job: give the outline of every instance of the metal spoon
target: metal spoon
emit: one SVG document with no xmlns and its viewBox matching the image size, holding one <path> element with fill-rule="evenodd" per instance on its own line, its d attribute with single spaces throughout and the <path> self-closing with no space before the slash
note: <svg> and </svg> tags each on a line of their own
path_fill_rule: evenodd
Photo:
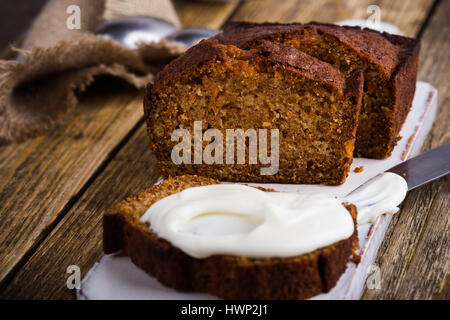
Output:
<svg viewBox="0 0 450 320">
<path fill-rule="evenodd" d="M 167 21 L 157 18 L 145 16 L 129 17 L 112 19 L 102 24 L 96 29 L 95 33 L 117 41 L 129 49 L 136 49 L 139 42 L 157 42 L 162 39 L 166 39 L 177 42 L 190 47 L 203 39 L 216 35 L 220 31 L 202 28 L 187 28 L 177 31 L 176 26 Z"/>
</svg>

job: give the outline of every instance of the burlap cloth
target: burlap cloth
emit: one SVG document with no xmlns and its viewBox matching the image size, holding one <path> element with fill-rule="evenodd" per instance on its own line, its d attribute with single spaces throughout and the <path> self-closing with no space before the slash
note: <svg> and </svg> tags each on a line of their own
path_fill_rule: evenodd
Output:
<svg viewBox="0 0 450 320">
<path fill-rule="evenodd" d="M 179 26 L 179 22 L 170 0 L 49 0 L 27 33 L 20 49 L 16 48 L 17 60 L 0 60 L 0 144 L 22 140 L 48 132 L 62 121 L 74 109 L 78 102 L 78 95 L 97 78 L 102 75 L 111 75 L 121 78 L 140 89 L 153 80 L 154 75 L 164 63 L 183 52 L 185 48 L 179 45 L 165 41 L 157 43 L 143 44 L 136 50 L 128 50 L 116 42 L 97 36 L 92 33 L 101 22 L 115 17 L 146 15 L 165 19 Z M 71 5 L 78 5 L 81 10 L 81 29 L 69 30 L 66 23 L 69 15 L 66 10 Z"/>
</svg>

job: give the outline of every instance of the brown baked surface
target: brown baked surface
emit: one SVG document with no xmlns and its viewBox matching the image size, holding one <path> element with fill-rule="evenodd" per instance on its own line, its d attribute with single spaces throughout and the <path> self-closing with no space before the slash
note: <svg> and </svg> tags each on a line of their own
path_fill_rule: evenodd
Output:
<svg viewBox="0 0 450 320">
<path fill-rule="evenodd" d="M 201 175 L 224 181 L 283 183 L 318 183 L 334 185 L 344 183 L 352 160 L 363 89 L 362 72 L 356 71 L 348 77 L 335 68 L 295 48 L 262 40 L 250 50 L 244 50 L 232 45 L 224 45 L 215 40 L 203 41 L 169 64 L 157 76 L 153 86 L 149 85 L 144 103 L 150 145 L 157 159 L 160 172 L 164 177 L 186 174 Z M 219 129 L 223 136 L 223 150 L 226 150 L 226 129 L 256 129 L 279 129 L 279 169 L 276 175 L 261 175 L 260 168 L 269 166 L 259 163 L 249 164 L 248 145 L 245 164 L 238 164 L 237 158 L 232 164 L 214 164 L 174 164 L 171 157 L 172 150 L 179 141 L 171 141 L 171 134 L 175 129 L 184 128 L 193 136 L 193 123 L 201 119 L 204 133 L 209 128 Z M 204 142 L 203 150 L 208 143 Z"/>
<path fill-rule="evenodd" d="M 345 74 L 349 75 L 356 70 L 362 70 L 364 74 L 364 94 L 355 148 L 355 156 L 379 159 L 388 157 L 399 139 L 399 132 L 409 111 L 415 90 L 420 42 L 419 40 L 396 35 L 392 35 L 358 27 L 341 27 L 336 25 L 312 22 L 307 24 L 290 24 L 233 22 L 228 25 L 223 32 L 215 37 L 222 43 L 234 45 L 244 49 L 250 49 L 263 39 L 278 43 L 282 43 L 294 47 L 331 64 Z"/>
<path fill-rule="evenodd" d="M 122 250 L 139 267 L 166 285 L 181 291 L 192 291 L 209 293 L 225 299 L 306 299 L 323 292 L 327 292 L 333 288 L 345 269 L 350 257 L 358 245 L 356 228 L 352 237 L 308 254 L 290 258 L 276 258 L 254 259 L 232 256 L 215 256 L 203 259 L 196 259 L 186 254 L 165 240 L 159 238 L 150 229 L 148 224 L 141 223 L 139 219 L 152 204 L 165 197 L 191 187 L 218 184 L 217 180 L 196 176 L 182 176 L 165 180 L 159 185 L 154 186 L 113 206 L 104 216 L 103 222 L 104 230 L 104 250 L 107 255 Z M 356 208 L 352 205 L 345 205 L 353 217 L 356 218 Z"/>
</svg>

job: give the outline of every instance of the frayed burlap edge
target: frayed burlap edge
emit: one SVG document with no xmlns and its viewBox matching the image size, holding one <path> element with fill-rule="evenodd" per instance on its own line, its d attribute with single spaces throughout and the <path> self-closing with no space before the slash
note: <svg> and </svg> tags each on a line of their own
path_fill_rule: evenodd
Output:
<svg viewBox="0 0 450 320">
<path fill-rule="evenodd" d="M 61 41 L 57 45 L 47 48 L 37 47 L 30 51 L 21 51 L 21 61 L 0 61 L 0 143 L 17 142 L 46 133 L 60 123 L 67 114 L 74 109 L 78 101 L 77 94 L 82 92 L 100 75 L 110 75 L 123 79 L 139 89 L 144 88 L 147 83 L 152 81 L 155 74 L 164 63 L 182 53 L 186 48 L 177 44 L 166 41 L 149 44 L 141 44 L 138 50 L 128 50 L 116 42 L 92 35 L 85 35 L 69 42 Z"/>
</svg>

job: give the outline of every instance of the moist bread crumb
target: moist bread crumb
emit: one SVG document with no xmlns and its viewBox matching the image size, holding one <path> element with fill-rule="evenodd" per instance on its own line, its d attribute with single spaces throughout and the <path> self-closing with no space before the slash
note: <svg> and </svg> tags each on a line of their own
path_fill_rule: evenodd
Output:
<svg viewBox="0 0 450 320">
<path fill-rule="evenodd" d="M 355 173 L 360 173 L 364 171 L 364 166 L 358 166 L 360 167 L 356 167 L 354 170 Z"/>
<path fill-rule="evenodd" d="M 295 23 L 291 24 L 232 22 L 225 27 L 224 32 L 214 37 L 222 43 L 234 45 L 244 49 L 252 49 L 261 39 L 294 47 L 332 65 L 347 76 L 356 70 L 364 71 L 364 94 L 355 147 L 355 156 L 376 159 L 381 159 L 389 157 L 399 138 L 400 130 L 410 109 L 415 90 L 420 44 L 419 40 L 398 35 L 392 35 L 358 27 L 353 27 L 313 22 L 306 24 Z"/>
<path fill-rule="evenodd" d="M 216 180 L 197 176 L 182 176 L 168 179 L 115 205 L 103 217 L 104 239 L 103 244 L 106 255 L 122 250 L 139 267 L 162 283 L 181 291 L 192 291 L 209 293 L 225 299 L 305 299 L 310 298 L 322 292 L 327 292 L 333 288 L 344 271 L 352 255 L 358 247 L 356 227 L 354 234 L 349 238 L 310 253 L 290 258 L 270 258 L 258 259 L 242 257 L 218 255 L 203 259 L 197 259 L 188 255 L 165 240 L 159 238 L 150 229 L 148 224 L 141 223 L 139 219 L 152 204 L 165 197 L 191 187 L 205 186 L 220 183 Z M 355 222 L 356 216 L 356 209 L 353 205 L 345 204 Z"/>
<path fill-rule="evenodd" d="M 232 45 L 221 44 L 216 40 L 205 40 L 190 49 L 183 55 L 166 66 L 157 76 L 153 85 L 148 86 L 144 106 L 150 145 L 157 159 L 160 172 L 163 177 L 185 174 L 202 175 L 224 181 L 249 182 L 323 184 L 336 185 L 344 182 L 350 169 L 363 91 L 363 72 L 357 71 L 347 76 L 329 64 L 321 61 L 295 48 L 262 40 L 250 50 L 244 50 Z M 249 139 L 246 139 L 246 164 L 238 164 L 235 153 L 234 164 L 226 164 L 224 155 L 222 164 L 174 164 L 171 156 L 173 149 L 180 141 L 170 141 L 174 130 L 182 128 L 188 130 L 192 138 L 194 121 L 202 121 L 202 132 L 211 129 L 218 129 L 223 135 L 223 151 L 226 147 L 227 129 L 257 130 L 267 129 L 269 142 L 272 128 L 279 131 L 279 167 L 274 175 L 261 175 L 261 168 L 268 167 L 259 160 L 257 164 L 249 164 Z M 193 142 L 190 147 L 192 156 L 195 151 Z M 203 141 L 203 150 L 208 143 Z M 262 149 L 259 143 L 258 152 Z"/>
</svg>

